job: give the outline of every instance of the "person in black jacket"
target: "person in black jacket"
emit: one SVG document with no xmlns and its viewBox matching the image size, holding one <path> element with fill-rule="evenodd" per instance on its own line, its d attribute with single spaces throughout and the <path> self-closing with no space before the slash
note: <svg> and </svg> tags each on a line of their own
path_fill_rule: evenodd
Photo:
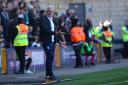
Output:
<svg viewBox="0 0 128 85">
<path fill-rule="evenodd" d="M 54 8 L 52 7 L 48 7 L 46 11 L 46 15 L 42 15 L 40 19 L 40 25 L 39 23 L 40 28 L 39 32 L 40 40 L 46 54 L 46 75 L 45 79 L 48 80 L 56 80 L 55 75 L 54 77 L 52 66 L 54 58 L 54 51 L 55 39 L 55 35 L 60 33 L 56 33 L 55 30 L 55 26 L 53 22 L 53 17 L 52 19 L 54 12 Z"/>
<path fill-rule="evenodd" d="M 84 31 L 87 38 L 87 41 L 85 42 L 89 42 L 90 40 L 94 40 L 94 35 L 92 34 L 93 30 L 94 32 L 93 25 L 90 19 L 87 19 L 85 24 L 84 27 Z"/>
<path fill-rule="evenodd" d="M 9 37 L 10 39 L 8 32 L 9 32 L 10 24 L 10 15 L 8 11 L 7 12 L 7 8 L 6 4 L 2 4 L 2 11 L 0 13 L 1 20 L 1 24 L 3 29 L 3 33 L 1 34 L 3 34 L 4 42 L 4 46 L 5 48 L 9 48 L 10 46 L 10 41 Z"/>
</svg>

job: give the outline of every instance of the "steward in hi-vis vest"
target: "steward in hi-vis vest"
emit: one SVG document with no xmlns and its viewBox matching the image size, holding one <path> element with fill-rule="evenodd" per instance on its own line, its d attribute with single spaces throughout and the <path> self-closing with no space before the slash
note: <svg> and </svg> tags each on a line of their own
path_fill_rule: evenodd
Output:
<svg viewBox="0 0 128 85">
<path fill-rule="evenodd" d="M 78 19 L 77 18 L 73 18 L 71 21 L 72 23 L 72 27 L 70 31 L 71 33 L 71 40 L 75 54 L 76 58 L 76 63 L 74 67 L 76 68 L 80 68 L 83 67 L 82 61 L 81 58 L 81 54 L 82 42 L 85 42 L 86 39 L 85 34 L 83 30 L 84 28 L 83 27 L 78 25 Z"/>
<path fill-rule="evenodd" d="M 106 59 L 106 63 L 111 63 L 111 50 L 112 46 L 113 34 L 106 25 L 105 27 L 104 25 L 103 30 L 102 36 L 103 38 L 103 43 L 102 41 L 101 45 L 103 48 L 104 55 Z"/>
<path fill-rule="evenodd" d="M 94 44 L 92 40 L 91 40 L 88 42 L 83 43 L 82 50 L 81 48 L 81 53 L 84 54 L 85 58 L 85 65 L 91 64 L 94 65 L 95 65 L 95 60 L 94 62 L 95 54 L 93 52 L 93 44 Z M 90 61 L 90 63 L 88 62 Z M 89 59 L 90 59 L 90 60 L 89 60 Z"/>
<path fill-rule="evenodd" d="M 111 31 L 104 31 L 103 34 L 103 40 L 102 47 L 112 47 L 112 39 L 113 35 Z"/>
<path fill-rule="evenodd" d="M 18 31 L 18 33 L 15 39 L 14 40 L 13 46 L 28 46 L 28 26 L 27 26 L 24 24 L 20 24 L 16 26 L 16 27 Z"/>
<path fill-rule="evenodd" d="M 125 25 L 123 25 L 121 31 L 122 29 L 122 35 L 123 47 L 123 56 L 124 58 L 128 58 L 128 20 L 126 20 L 125 23 Z"/>
<path fill-rule="evenodd" d="M 84 42 L 86 38 L 84 33 L 82 27 L 76 26 L 72 28 L 71 31 L 71 41 L 74 43 L 78 43 L 82 41 Z"/>
<path fill-rule="evenodd" d="M 24 74 L 25 68 L 25 50 L 27 45 L 28 47 L 28 27 L 29 26 L 25 25 L 23 17 L 23 14 L 22 17 L 20 16 L 22 15 L 18 16 L 18 24 L 15 28 L 15 30 L 14 28 L 11 34 L 13 35 L 11 35 L 13 39 L 12 38 L 12 43 L 14 47 L 16 52 L 16 56 L 17 56 L 20 62 L 20 70 L 17 72 L 15 73 L 20 74 Z"/>
<path fill-rule="evenodd" d="M 122 38 L 123 42 L 128 42 L 128 27 L 123 25 L 122 28 Z"/>
</svg>

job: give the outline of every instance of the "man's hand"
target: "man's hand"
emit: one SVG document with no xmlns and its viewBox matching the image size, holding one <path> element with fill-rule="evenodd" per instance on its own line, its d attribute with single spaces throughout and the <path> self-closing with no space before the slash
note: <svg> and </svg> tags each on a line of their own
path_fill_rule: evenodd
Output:
<svg viewBox="0 0 128 85">
<path fill-rule="evenodd" d="M 67 42 L 61 42 L 61 46 L 65 48 L 67 48 Z"/>
</svg>

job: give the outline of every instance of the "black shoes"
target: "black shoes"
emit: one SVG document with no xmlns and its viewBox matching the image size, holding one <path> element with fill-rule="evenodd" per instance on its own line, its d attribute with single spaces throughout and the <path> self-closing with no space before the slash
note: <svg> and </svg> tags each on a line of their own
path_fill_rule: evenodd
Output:
<svg viewBox="0 0 128 85">
<path fill-rule="evenodd" d="M 56 81 L 57 80 L 55 76 L 46 76 L 45 79 L 46 80 Z"/>
<path fill-rule="evenodd" d="M 106 64 L 110 64 L 111 62 L 112 61 L 107 61 Z"/>
<path fill-rule="evenodd" d="M 83 65 L 75 65 L 74 68 L 83 68 Z"/>
<path fill-rule="evenodd" d="M 95 63 L 91 63 L 91 65 L 95 66 Z"/>
</svg>

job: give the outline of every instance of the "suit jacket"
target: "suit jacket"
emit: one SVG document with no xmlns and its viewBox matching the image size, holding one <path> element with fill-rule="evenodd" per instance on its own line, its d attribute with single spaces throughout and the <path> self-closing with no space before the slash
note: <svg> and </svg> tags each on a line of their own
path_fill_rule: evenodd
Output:
<svg viewBox="0 0 128 85">
<path fill-rule="evenodd" d="M 39 22 L 40 30 L 39 29 L 40 36 L 40 40 L 43 42 L 52 42 L 52 35 L 55 35 L 55 32 L 51 31 L 51 25 L 50 21 L 46 15 L 45 16 L 41 16 L 40 19 L 40 24 Z"/>
<path fill-rule="evenodd" d="M 1 12 L 0 17 L 1 17 L 1 23 L 3 28 L 3 35 L 6 36 L 8 34 L 9 26 L 10 25 L 9 12 L 8 11 L 3 11 Z M 4 13 L 6 13 L 6 15 Z M 6 16 L 6 15 L 8 15 Z M 7 17 L 8 16 L 8 17 Z"/>
</svg>

